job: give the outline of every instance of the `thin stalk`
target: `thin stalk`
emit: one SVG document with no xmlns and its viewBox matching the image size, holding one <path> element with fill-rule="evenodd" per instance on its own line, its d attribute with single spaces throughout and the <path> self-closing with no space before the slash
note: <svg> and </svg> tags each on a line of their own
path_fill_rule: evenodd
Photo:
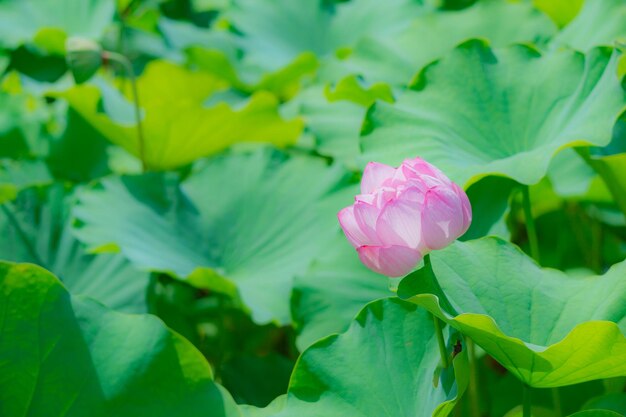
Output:
<svg viewBox="0 0 626 417">
<path fill-rule="evenodd" d="M 469 398 L 471 414 L 474 417 L 480 417 L 481 414 L 480 409 L 479 385 L 477 364 L 474 341 L 467 337 L 465 338 L 468 352 L 470 371 L 470 382 L 468 389 Z"/>
<path fill-rule="evenodd" d="M 9 220 L 15 229 L 19 237 L 22 241 L 32 259 L 39 265 L 43 267 L 47 267 L 28 238 L 14 214 L 7 206 L 6 204 L 1 205 L 2 210 Z"/>
<path fill-rule="evenodd" d="M 442 330 L 441 321 L 435 316 L 431 314 L 433 318 L 434 326 L 440 352 L 441 360 L 443 368 L 448 368 L 449 366 L 448 356 L 445 342 Z"/>
<path fill-rule="evenodd" d="M 531 394 L 531 388 L 525 384 L 523 384 L 523 417 L 531 417 L 532 413 L 531 409 L 532 405 Z"/>
<path fill-rule="evenodd" d="M 555 417 L 561 417 L 562 415 L 562 410 L 560 393 L 559 388 L 555 387 L 556 388 L 552 388 L 552 396 L 554 412 Z"/>
<path fill-rule="evenodd" d="M 532 215 L 529 188 L 528 186 L 524 186 L 522 190 L 523 194 L 523 206 L 526 229 L 530 247 L 531 255 L 539 264 L 540 260 L 539 249 L 537 234 L 534 219 Z"/>
<path fill-rule="evenodd" d="M 434 327 L 437 339 L 440 352 L 441 360 L 443 368 L 449 368 L 449 363 L 447 350 L 442 330 L 442 325 L 440 320 L 436 316 L 431 313 L 433 319 Z M 430 268 L 434 277 L 434 272 L 432 271 L 432 267 L 430 261 L 430 254 L 426 254 L 424 257 L 424 268 Z M 435 281 L 436 283 L 436 276 Z"/>
<path fill-rule="evenodd" d="M 103 58 L 116 62 L 122 66 L 131 82 L 131 86 L 133 97 L 134 110 L 137 127 L 138 145 L 139 158 L 141 159 L 143 173 L 148 169 L 145 156 L 145 144 L 141 116 L 141 110 L 137 87 L 136 77 L 135 77 L 131 62 L 123 55 L 115 52 L 105 51 L 103 54 Z"/>
</svg>

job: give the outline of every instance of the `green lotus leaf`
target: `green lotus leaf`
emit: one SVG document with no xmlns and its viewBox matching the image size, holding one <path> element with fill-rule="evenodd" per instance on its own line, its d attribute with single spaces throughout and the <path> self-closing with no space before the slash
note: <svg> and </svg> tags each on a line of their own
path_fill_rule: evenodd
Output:
<svg viewBox="0 0 626 417">
<path fill-rule="evenodd" d="M 279 413 L 284 407 L 286 403 L 287 397 L 286 393 L 278 397 L 274 400 L 267 406 L 263 408 L 246 405 L 240 405 L 240 409 L 243 417 L 271 417 Z"/>
<path fill-rule="evenodd" d="M 294 276 L 304 273 L 311 261 L 316 258 L 339 232 L 336 223 L 336 212 L 350 202 L 350 196 L 343 192 L 335 192 L 346 180 L 346 172 L 338 166 L 329 167 L 320 159 L 297 157 L 286 159 L 279 153 L 261 150 L 250 154 L 230 154 L 200 162 L 180 188 L 171 176 L 156 174 L 132 177 L 110 177 L 82 193 L 73 214 L 79 222 L 77 232 L 79 238 L 93 248 L 117 248 L 136 265 L 143 269 L 167 272 L 186 279 L 193 285 L 223 292 L 234 283 L 245 304 L 250 308 L 256 321 L 265 323 L 273 318 L 285 323 L 289 317 L 289 297 Z"/>
<path fill-rule="evenodd" d="M 626 216 L 626 177 L 625 173 L 626 153 L 622 153 L 604 156 L 598 155 L 591 155 L 587 152 L 582 152 L 591 167 L 600 175 L 610 192 L 616 204 Z"/>
<path fill-rule="evenodd" d="M 166 41 L 166 45 L 170 47 L 165 54 L 161 54 L 162 58 L 170 57 L 183 51 L 187 58 L 188 63 L 218 78 L 226 81 L 236 89 L 249 93 L 254 91 L 265 90 L 274 94 L 282 100 L 288 99 L 296 93 L 303 78 L 314 73 L 318 66 L 318 59 L 312 52 L 304 52 L 298 55 L 284 67 L 278 68 L 273 71 L 265 71 L 241 58 L 236 35 L 229 31 L 214 27 L 207 29 L 201 28 L 189 22 L 173 20 L 161 17 L 158 26 Z"/>
<path fill-rule="evenodd" d="M 346 330 L 354 317 L 366 304 L 376 299 L 388 297 L 390 293 L 387 279 L 379 274 L 372 272 L 361 263 L 355 255 L 354 248 L 348 244 L 344 236 L 339 236 L 338 240 L 329 245 L 327 251 L 314 262 L 306 273 L 296 278 L 292 298 L 292 315 L 298 332 L 297 345 L 301 351 L 323 337 Z"/>
<path fill-rule="evenodd" d="M 520 380 L 533 387 L 557 387 L 592 380 L 626 375 L 626 306 L 623 301 L 626 296 L 626 262 L 615 265 L 602 276 L 569 276 L 561 271 L 541 268 L 515 246 L 497 238 L 484 238 L 479 240 L 457 243 L 443 250 L 432 253 L 432 268 L 422 268 L 402 282 L 398 293 L 405 298 L 411 296 L 410 301 L 426 308 L 472 339 Z"/>
<path fill-rule="evenodd" d="M 551 17 L 554 22 L 561 27 L 565 26 L 577 16 L 585 0 L 534 0 L 533 3 L 536 7 Z"/>
<path fill-rule="evenodd" d="M 440 356 L 431 315 L 424 310 L 394 297 L 373 302 L 362 310 L 345 333 L 324 338 L 307 349 L 300 357 L 293 372 L 286 400 L 283 404 L 283 409 L 273 416 L 344 416 L 353 415 L 377 417 L 383 415 L 394 416 L 445 417 L 450 413 L 468 385 L 469 369 L 465 349 L 453 359 L 454 369 L 439 369 Z M 456 342 L 451 337 L 448 343 L 452 345 Z"/>
<path fill-rule="evenodd" d="M 376 0 L 358 0 L 336 5 L 332 7 L 325 5 L 322 0 L 304 0 L 294 3 L 288 0 L 235 0 L 227 15 L 229 20 L 242 35 L 239 41 L 246 54 L 245 60 L 268 71 L 273 71 L 285 67 L 302 52 L 312 52 L 321 57 L 331 54 L 341 47 L 349 47 L 364 35 L 384 37 L 399 31 L 408 25 L 411 19 L 423 12 L 422 1 L 400 0 L 392 0 L 382 3 Z"/>
<path fill-rule="evenodd" d="M 0 159 L 0 204 L 13 200 L 16 198 L 19 191 L 30 186 L 43 185 L 50 183 L 52 179 L 46 165 L 42 161 L 36 160 L 22 160 Z"/>
<path fill-rule="evenodd" d="M 149 274 L 137 270 L 120 254 L 88 254 L 82 244 L 72 235 L 69 211 L 73 195 L 57 184 L 41 191 L 29 189 L 20 193 L 14 203 L 1 206 L 0 217 L 0 259 L 16 262 L 28 262 L 37 264 L 48 269 L 58 276 L 71 293 L 91 297 L 112 309 L 132 313 L 144 313 L 147 309 L 147 290 L 150 284 Z"/>
<path fill-rule="evenodd" d="M 364 85 L 358 77 L 354 76 L 349 76 L 341 80 L 332 87 L 326 89 L 326 96 L 331 101 L 335 101 L 342 100 L 351 101 L 367 108 L 377 100 L 386 101 L 392 103 L 394 99 L 393 93 L 388 85 L 384 83 L 376 83 L 370 86 Z"/>
<path fill-rule="evenodd" d="M 582 196 L 588 194 L 593 181 L 596 175 L 593 169 L 577 154 L 575 150 L 571 149 L 565 149 L 557 154 L 552 160 L 548 169 L 547 175 L 556 194 L 563 197 L 571 197 Z"/>
<path fill-rule="evenodd" d="M 370 109 L 365 123 L 362 142 L 365 159 L 397 165 L 405 158 L 418 155 L 439 167 L 458 183 L 463 184 L 489 174 L 503 175 L 525 184 L 534 184 L 544 176 L 553 155 L 564 147 L 585 144 L 602 146 L 609 143 L 612 129 L 625 104 L 624 93 L 616 73 L 618 54 L 606 48 L 594 49 L 586 55 L 565 50 L 543 55 L 529 46 L 520 45 L 493 51 L 485 42 L 474 40 L 461 45 L 444 58 L 428 66 L 417 75 L 410 90 L 394 104 L 377 103 Z"/>
<path fill-rule="evenodd" d="M 616 41 L 626 41 L 626 25 L 623 24 L 626 19 L 626 1 L 622 0 L 589 0 L 584 2 L 582 9 L 574 20 L 555 36 L 552 42 L 554 47 L 558 47 L 566 45 L 578 50 L 586 52 L 599 45 L 613 46 Z"/>
<path fill-rule="evenodd" d="M 587 402 L 584 407 L 586 409 L 601 409 L 610 410 L 619 413 L 623 415 L 626 414 L 626 393 L 622 392 L 620 393 L 616 392 L 599 396 L 592 399 Z"/>
<path fill-rule="evenodd" d="M 79 36 L 95 39 L 99 39 L 108 25 L 112 23 L 115 10 L 115 0 L 8 0 L 0 3 L 0 45 L 6 48 L 14 48 L 25 42 L 32 40 L 41 29 L 60 29 L 68 35 Z"/>
<path fill-rule="evenodd" d="M 67 416 L 168 416 L 180 414 L 187 416 L 239 416 L 235 404 L 225 391 L 213 382 L 211 368 L 199 351 L 183 338 L 166 327 L 158 318 L 148 315 L 131 315 L 115 312 L 90 299 L 71 296 L 59 281 L 50 273 L 35 265 L 0 262 L 0 309 L 4 325 L 0 328 L 0 414 L 7 416 L 25 415 L 46 417 Z"/>
<path fill-rule="evenodd" d="M 488 235 L 493 235 L 505 238 L 509 238 L 510 234 L 505 223 L 505 218 L 509 210 L 509 204 L 513 193 L 519 186 L 516 182 L 508 178 L 495 176 L 490 176 L 484 178 L 473 184 L 466 191 L 468 196 L 474 213 L 480 213 L 480 215 L 474 217 L 468 231 L 459 239 L 464 240 L 469 240 L 474 239 Z"/>
<path fill-rule="evenodd" d="M 50 141 L 50 150 L 46 162 L 55 178 L 77 182 L 87 182 L 101 177 L 111 172 L 111 166 L 114 166 L 114 156 L 125 153 L 130 159 L 134 158 L 121 148 L 112 144 L 86 120 L 70 107 L 65 114 L 65 128 L 62 134 Z M 141 172 L 141 162 L 137 161 L 139 172 Z M 75 157 L 78 153 L 80 158 Z"/>
<path fill-rule="evenodd" d="M 0 90 L 0 158 L 30 158 L 45 155 L 47 151 L 47 142 L 42 132 L 42 128 L 49 119 L 49 113 L 42 98 L 27 94 L 24 90 L 18 74 L 14 71 L 4 76 Z"/>
<path fill-rule="evenodd" d="M 250 93 L 261 90 L 269 91 L 284 100 L 291 98 L 299 90 L 301 79 L 308 75 L 312 75 L 318 68 L 317 58 L 314 54 L 307 52 L 301 54 L 294 58 L 288 65 L 273 72 L 257 74 L 256 70 L 247 68 L 243 63 L 227 56 L 223 51 L 196 47 L 187 48 L 187 55 L 189 63 L 204 71 L 209 73 L 218 78 L 223 79 L 239 90 Z"/>
<path fill-rule="evenodd" d="M 506 46 L 513 43 L 522 42 L 545 43 L 556 31 L 553 22 L 527 2 L 516 2 L 487 0 L 477 2 L 467 9 L 450 11 L 431 10 L 415 18 L 407 29 L 385 38 L 368 37 L 361 40 L 343 62 L 347 73 L 360 75 L 371 81 L 384 81 L 394 85 L 406 85 L 417 71 L 424 66 L 444 56 L 460 43 L 472 38 L 486 38 L 496 46 Z"/>
<path fill-rule="evenodd" d="M 360 154 L 359 145 L 359 135 L 363 119 L 366 114 L 366 108 L 351 101 L 342 100 L 338 101 L 330 101 L 325 92 L 325 88 L 320 85 L 314 85 L 302 91 L 292 100 L 286 104 L 285 109 L 290 116 L 299 116 L 304 120 L 306 128 L 305 133 L 313 138 L 313 146 L 320 154 L 331 157 L 355 169 L 358 168 L 357 159 Z"/>
<path fill-rule="evenodd" d="M 206 73 L 190 71 L 171 63 L 163 61 L 157 61 L 150 63 L 138 81 L 138 88 L 143 115 L 142 123 L 144 134 L 144 157 L 147 168 L 155 170 L 174 168 L 191 162 L 197 159 L 220 151 L 237 142 L 266 142 L 281 146 L 293 144 L 299 136 L 303 124 L 298 120 L 284 121 L 278 113 L 278 102 L 275 96 L 264 92 L 259 92 L 240 104 L 240 108 L 236 109 L 218 99 L 213 106 L 207 107 L 203 104 L 211 95 L 227 87 L 224 81 L 217 79 Z M 137 132 L 132 107 L 111 85 L 99 81 L 96 85 L 80 85 L 61 94 L 77 112 L 96 128 L 106 138 L 137 156 L 141 156 Z M 100 111 L 100 103 L 105 112 Z"/>
<path fill-rule="evenodd" d="M 570 415 L 569 417 L 623 417 L 623 415 L 619 413 L 609 410 L 593 409 L 595 410 L 586 410 L 575 413 Z"/>
</svg>

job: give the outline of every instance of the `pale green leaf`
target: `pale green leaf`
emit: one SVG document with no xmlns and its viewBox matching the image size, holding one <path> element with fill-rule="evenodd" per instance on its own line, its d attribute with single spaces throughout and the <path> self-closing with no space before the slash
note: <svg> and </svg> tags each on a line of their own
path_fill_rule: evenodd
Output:
<svg viewBox="0 0 626 417">
<path fill-rule="evenodd" d="M 494 237 L 464 243 L 458 242 L 444 250 L 432 252 L 432 268 L 438 284 L 434 282 L 428 268 L 422 268 L 402 282 L 399 294 L 406 296 L 417 294 L 411 300 L 432 312 L 468 336 L 522 381 L 533 387 L 556 387 L 592 380 L 626 375 L 626 306 L 623 301 L 626 296 L 626 282 L 623 278 L 626 270 L 626 263 L 617 264 L 602 276 L 569 276 L 559 270 L 543 269 L 513 245 Z"/>
<path fill-rule="evenodd" d="M 9 48 L 14 48 L 25 42 L 32 40 L 40 29 L 60 29 L 68 35 L 81 36 L 94 39 L 98 39 L 102 36 L 104 31 L 112 22 L 115 11 L 115 0 L 5 0 L 0 5 L 0 45 Z"/>
<path fill-rule="evenodd" d="M 69 211 L 73 196 L 57 184 L 41 191 L 31 189 L 21 192 L 14 203 L 2 206 L 0 213 L 0 259 L 18 262 L 31 262 L 47 268 L 59 277 L 72 294 L 91 296 L 111 309 L 135 313 L 147 312 L 147 290 L 150 283 L 149 274 L 137 270 L 120 254 L 88 254 L 82 244 L 72 235 Z"/>
<path fill-rule="evenodd" d="M 394 104 L 378 102 L 369 110 L 362 139 L 365 160 L 373 160 L 396 165 L 406 158 L 420 156 L 439 167 L 458 183 L 463 184 L 489 174 L 503 175 L 525 184 L 534 184 L 544 176 L 553 155 L 563 148 L 583 144 L 605 145 L 609 143 L 612 129 L 626 102 L 616 69 L 618 55 L 607 49 L 594 49 L 587 55 L 564 50 L 544 55 L 530 47 L 521 45 L 493 50 L 483 42 L 474 40 L 460 46 L 444 58 L 428 66 L 416 77 L 412 90 L 406 93 Z"/>
<path fill-rule="evenodd" d="M 219 102 L 208 108 L 203 103 L 210 95 L 227 87 L 224 82 L 202 72 L 193 72 L 164 61 L 156 61 L 150 64 L 138 81 L 138 89 L 143 115 L 142 123 L 144 138 L 143 156 L 148 168 L 155 170 L 173 168 L 189 163 L 201 157 L 221 151 L 237 142 L 267 142 L 280 146 L 293 145 L 303 127 L 300 120 L 285 121 L 278 115 L 278 101 L 272 94 L 261 92 L 255 94 L 237 110 L 224 102 Z M 141 153 L 131 104 L 118 94 L 111 85 L 99 81 L 98 87 L 91 85 L 81 85 L 62 93 L 72 107 L 108 139 L 140 158 Z M 102 99 L 105 112 L 99 111 L 99 104 Z"/>
<path fill-rule="evenodd" d="M 375 301 L 362 310 L 345 333 L 328 337 L 319 341 L 303 352 L 293 372 L 287 397 L 283 410 L 274 415 L 279 416 L 351 416 L 374 417 L 387 416 L 444 417 L 449 414 L 467 386 L 469 378 L 467 356 L 464 348 L 455 358 L 451 367 L 442 371 L 439 367 L 440 357 L 432 317 L 429 313 L 406 302 L 394 298 Z M 456 337 L 449 337 L 448 344 L 450 349 L 456 342 Z"/>
<path fill-rule="evenodd" d="M 295 325 L 299 332 L 297 343 L 300 351 L 325 336 L 344 331 L 362 307 L 371 301 L 389 296 L 388 282 L 386 278 L 369 270 L 359 262 L 354 249 L 346 240 L 344 236 L 340 236 L 328 247 L 326 252 L 301 276 L 296 278 L 292 298 L 292 313 Z"/>
<path fill-rule="evenodd" d="M 230 154 L 200 162 L 179 189 L 174 178 L 156 174 L 132 177 L 112 177 L 83 192 L 73 214 L 80 222 L 77 232 L 79 238 L 94 248 L 113 244 L 139 268 L 171 273 L 204 288 L 229 292 L 228 286 L 219 276 L 236 284 L 243 301 L 251 310 L 256 321 L 263 322 L 276 319 L 284 323 L 289 319 L 289 297 L 294 276 L 303 273 L 311 262 L 339 232 L 336 217 L 337 211 L 349 203 L 350 197 L 344 192 L 335 192 L 344 182 L 347 173 L 338 166 L 329 167 L 320 159 L 297 157 L 286 159 L 274 151 L 259 151 L 249 154 Z M 196 268 L 210 268 L 196 272 Z"/>
<path fill-rule="evenodd" d="M 559 47 L 565 45 L 581 51 L 586 52 L 597 46 L 602 45 L 613 46 L 615 41 L 626 40 L 626 26 L 624 23 L 626 20 L 626 1 L 622 0 L 586 0 L 581 10 L 575 19 L 569 24 L 553 39 L 552 43 L 553 47 Z"/>
</svg>

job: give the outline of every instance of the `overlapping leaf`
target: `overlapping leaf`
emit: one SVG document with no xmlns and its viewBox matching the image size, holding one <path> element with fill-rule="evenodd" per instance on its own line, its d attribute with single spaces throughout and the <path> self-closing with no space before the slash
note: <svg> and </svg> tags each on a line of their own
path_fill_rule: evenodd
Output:
<svg viewBox="0 0 626 417">
<path fill-rule="evenodd" d="M 416 294 L 411 300 L 433 312 L 471 338 L 523 382 L 535 387 L 553 387 L 573 384 L 595 379 L 626 375 L 626 306 L 623 302 L 626 292 L 626 281 L 623 279 L 626 263 L 617 264 L 602 276 L 569 276 L 557 270 L 542 269 L 510 243 L 494 238 L 485 239 L 456 244 L 444 250 L 432 253 L 432 270 L 437 278 L 438 285 L 433 279 L 429 268 L 423 268 L 403 281 L 400 291 L 404 296 Z"/>
<path fill-rule="evenodd" d="M 278 115 L 278 101 L 273 95 L 262 92 L 238 103 L 239 109 L 235 109 L 224 101 L 214 100 L 214 105 L 204 106 L 210 95 L 224 89 L 227 85 L 222 81 L 204 73 L 190 71 L 165 61 L 157 61 L 150 64 L 138 81 L 138 87 L 143 116 L 142 124 L 144 133 L 143 157 L 149 169 L 168 169 L 189 163 L 201 157 L 220 151 L 237 142 L 267 142 L 282 146 L 294 143 L 298 137 L 302 127 L 299 120 L 285 121 Z M 138 157 L 142 157 L 131 105 L 110 85 L 100 82 L 99 89 L 92 85 L 78 86 L 62 94 L 72 107 L 107 138 Z M 100 107 L 104 107 L 105 112 L 99 111 Z"/>
<path fill-rule="evenodd" d="M 89 299 L 70 296 L 66 289 L 52 274 L 37 266 L 2 262 L 0 266 L 0 309 L 3 321 L 0 334 L 0 413 L 6 416 L 23 415 L 47 417 L 66 416 L 169 416 L 182 413 L 186 416 L 239 416 L 234 402 L 212 379 L 211 368 L 199 352 L 187 341 L 167 328 L 156 317 L 147 315 L 130 315 L 114 312 Z"/>
<path fill-rule="evenodd" d="M 417 17 L 411 22 L 411 26 L 395 35 L 385 38 L 368 37 L 362 40 L 355 46 L 354 50 L 343 62 L 348 72 L 359 74 L 372 81 L 383 81 L 396 85 L 406 85 L 423 66 L 443 56 L 450 51 L 458 44 L 472 38 L 483 38 L 489 40 L 494 46 L 505 46 L 517 42 L 530 42 L 542 44 L 555 32 L 555 28 L 548 18 L 528 3 L 492 0 L 478 2 L 470 8 L 457 11 L 448 11 L 432 10 Z"/>
<path fill-rule="evenodd" d="M 521 45 L 493 51 L 485 42 L 475 40 L 465 43 L 441 60 L 425 68 L 416 78 L 411 91 L 406 93 L 394 104 L 377 103 L 369 112 L 362 142 L 365 159 L 397 164 L 404 158 L 419 155 L 440 167 L 454 180 L 462 184 L 486 174 L 501 174 L 525 184 L 535 184 L 544 176 L 552 156 L 563 147 L 588 143 L 601 146 L 609 143 L 612 129 L 626 102 L 616 71 L 617 54 L 608 49 L 594 49 L 586 55 L 565 50 L 543 55 L 533 48 Z"/>
<path fill-rule="evenodd" d="M 626 41 L 626 25 L 623 24 L 626 19 L 626 1 L 622 0 L 595 0 L 591 1 L 587 0 L 575 19 L 570 23 L 556 36 L 552 42 L 554 47 L 566 45 L 581 51 L 588 51 L 597 46 L 603 45 L 612 46 L 614 42 L 619 40 Z"/>
<path fill-rule="evenodd" d="M 58 184 L 45 190 L 38 191 L 33 189 L 22 192 L 14 202 L 1 206 L 0 217 L 0 255 L 2 259 L 17 262 L 31 262 L 47 268 L 55 273 L 72 293 L 92 297 L 110 308 L 126 312 L 141 313 L 147 310 L 147 290 L 150 283 L 149 275 L 132 267 L 124 257 L 118 254 L 107 254 L 93 255 L 87 254 L 82 244 L 72 235 L 69 217 L 69 207 L 73 197 Z"/>
<path fill-rule="evenodd" d="M 266 70 L 274 70 L 284 67 L 303 52 L 312 52 L 319 56 L 331 54 L 337 49 L 350 46 L 364 35 L 384 37 L 401 30 L 408 25 L 412 18 L 423 12 L 422 0 L 393 0 L 382 3 L 375 0 L 358 0 L 336 5 L 333 9 L 320 0 L 305 0 L 294 3 L 288 0 L 275 1 L 267 0 L 236 0 L 227 16 L 242 35 L 240 42 L 243 49 L 247 52 L 246 59 Z"/>
<path fill-rule="evenodd" d="M 112 22 L 115 11 L 115 0 L 8 0 L 0 3 L 0 45 L 7 47 L 17 47 L 20 43 L 31 40 L 42 29 L 58 29 L 69 35 L 82 36 L 95 39 L 100 38 L 108 25 Z"/>
<path fill-rule="evenodd" d="M 34 160 L 17 161 L 8 159 L 0 159 L 0 204 L 3 204 L 16 198 L 19 191 L 30 186 L 44 185 L 53 181 L 47 167 L 42 161 Z"/>
<path fill-rule="evenodd" d="M 271 416 L 336 416 L 357 415 L 371 417 L 386 415 L 392 416 L 445 417 L 450 413 L 459 397 L 463 394 L 468 382 L 468 368 L 466 352 L 462 352 L 454 359 L 454 372 L 451 367 L 438 374 L 440 357 L 432 319 L 429 313 L 399 299 L 386 299 L 371 303 L 361 311 L 346 333 L 325 338 L 308 348 L 301 356 L 294 370 L 286 400 L 281 400 L 283 409 Z"/>
<path fill-rule="evenodd" d="M 297 343 L 301 350 L 323 337 L 345 330 L 361 308 L 368 303 L 376 299 L 386 297 L 390 294 L 387 279 L 369 270 L 363 266 L 355 255 L 354 249 L 346 242 L 344 236 L 339 236 L 339 240 L 328 246 L 324 254 L 311 266 L 309 270 L 295 281 L 292 305 L 292 312 L 295 324 L 299 331 Z"/>
<path fill-rule="evenodd" d="M 286 322 L 289 316 L 288 305 L 293 276 L 304 272 L 310 263 L 338 233 L 335 213 L 351 199 L 343 193 L 333 193 L 343 182 L 346 173 L 339 167 L 328 167 L 322 160 L 303 157 L 294 157 L 283 161 L 280 155 L 267 151 L 258 151 L 251 154 L 233 154 L 212 159 L 198 165 L 182 185 L 182 191 L 165 176 L 153 175 L 134 177 L 109 178 L 82 194 L 74 213 L 81 224 L 78 232 L 80 239 L 95 248 L 112 244 L 140 268 L 170 272 L 198 286 L 233 294 L 235 284 L 245 304 L 252 310 L 255 320 L 263 322 L 273 319 Z"/>
</svg>

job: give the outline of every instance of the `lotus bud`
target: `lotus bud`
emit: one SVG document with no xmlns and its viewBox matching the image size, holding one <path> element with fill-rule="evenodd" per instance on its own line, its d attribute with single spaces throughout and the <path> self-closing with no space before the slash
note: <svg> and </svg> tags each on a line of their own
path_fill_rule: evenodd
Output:
<svg viewBox="0 0 626 417">
<path fill-rule="evenodd" d="M 77 37 L 71 37 L 66 40 L 66 58 L 68 66 L 77 84 L 80 84 L 90 79 L 96 73 L 103 63 L 102 52 L 101 46 L 97 43 L 88 39 Z"/>
<path fill-rule="evenodd" d="M 371 162 L 366 166 L 361 183 L 361 194 L 356 195 L 354 204 L 341 210 L 338 214 L 340 224 L 348 240 L 356 249 L 360 259 L 369 269 L 389 277 L 399 277 L 410 273 L 428 252 L 444 248 L 466 232 L 471 222 L 472 214 L 470 203 L 466 193 L 437 168 L 419 158 L 405 160 L 398 168 L 375 162 Z"/>
</svg>

